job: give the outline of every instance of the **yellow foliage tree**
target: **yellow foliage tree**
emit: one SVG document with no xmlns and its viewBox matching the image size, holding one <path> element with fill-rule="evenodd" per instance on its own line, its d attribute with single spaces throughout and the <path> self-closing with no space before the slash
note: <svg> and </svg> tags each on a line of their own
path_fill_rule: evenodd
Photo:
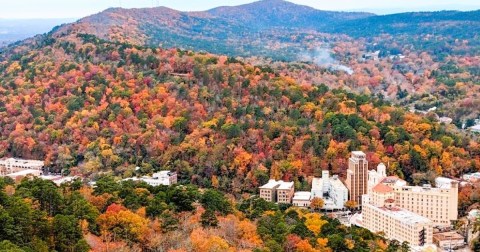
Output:
<svg viewBox="0 0 480 252">
<path fill-rule="evenodd" d="M 190 235 L 190 237 L 194 251 L 203 252 L 213 252 L 230 251 L 234 251 L 228 244 L 225 240 L 218 236 L 209 234 L 200 228 L 195 228 Z"/>
<path fill-rule="evenodd" d="M 313 232 L 317 236 L 320 232 L 323 225 L 327 223 L 327 221 L 321 219 L 321 215 L 318 213 L 309 213 L 304 216 L 306 219 L 305 224 L 309 230 Z"/>
</svg>

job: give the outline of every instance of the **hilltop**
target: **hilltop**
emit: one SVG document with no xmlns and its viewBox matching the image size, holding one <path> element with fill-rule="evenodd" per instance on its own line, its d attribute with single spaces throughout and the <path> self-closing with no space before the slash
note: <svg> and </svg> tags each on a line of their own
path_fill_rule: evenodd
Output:
<svg viewBox="0 0 480 252">
<path fill-rule="evenodd" d="M 430 34 L 458 39 L 473 38 L 478 37 L 478 29 L 462 29 L 466 26 L 480 26 L 479 11 L 469 12 L 454 12 L 450 11 L 438 12 L 407 13 L 378 16 L 370 13 L 358 12 L 345 12 L 323 11 L 281 0 L 264 0 L 244 5 L 228 7 L 220 7 L 202 12 L 182 12 L 163 7 L 139 9 L 131 9 L 113 8 L 80 20 L 75 23 L 62 27 L 59 32 L 72 31 L 93 34 L 100 38 L 143 45 L 171 47 L 237 56 L 265 56 L 280 60 L 299 60 L 298 54 L 321 43 L 342 40 L 340 36 L 345 35 L 361 38 L 370 38 L 385 34 L 397 36 L 407 35 L 416 37 Z"/>
</svg>

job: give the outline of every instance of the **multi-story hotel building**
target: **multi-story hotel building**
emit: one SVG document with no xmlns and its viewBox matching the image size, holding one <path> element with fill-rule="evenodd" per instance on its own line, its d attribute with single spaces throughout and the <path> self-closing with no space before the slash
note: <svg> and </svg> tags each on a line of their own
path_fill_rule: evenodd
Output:
<svg viewBox="0 0 480 252">
<path fill-rule="evenodd" d="M 366 156 L 364 152 L 360 151 L 353 151 L 351 156 L 349 159 L 349 164 L 347 172 L 346 185 L 349 191 L 350 200 L 357 202 L 360 206 L 362 203 L 362 195 L 367 194 L 367 187 L 368 165 L 368 161 L 366 160 Z"/>
<path fill-rule="evenodd" d="M 292 182 L 277 181 L 272 179 L 268 183 L 264 185 L 259 188 L 260 192 L 260 197 L 267 201 L 271 202 L 284 203 L 291 203 L 294 195 L 294 183 Z"/>
<path fill-rule="evenodd" d="M 435 226 L 449 226 L 453 220 L 457 220 L 458 216 L 458 182 L 452 180 L 450 188 L 434 188 L 429 185 L 419 186 L 394 186 L 393 190 L 397 204 L 400 207 L 409 210 L 432 220 Z"/>
<path fill-rule="evenodd" d="M 362 222 L 363 226 L 373 232 L 383 232 L 388 239 L 394 239 L 402 242 L 406 241 L 412 246 L 422 246 L 432 243 L 433 223 L 429 219 L 407 210 L 395 206 L 395 203 L 393 199 L 388 199 L 382 205 L 364 204 L 362 208 Z"/>
<path fill-rule="evenodd" d="M 436 178 L 437 187 L 433 187 L 429 185 L 417 186 L 408 186 L 405 181 L 395 176 L 386 177 L 383 167 L 379 165 L 377 171 L 369 171 L 368 188 L 368 195 L 367 199 L 373 204 L 377 204 L 386 198 L 390 198 L 395 200 L 397 206 L 418 214 L 431 220 L 435 226 L 446 226 L 450 225 L 452 221 L 458 219 L 458 182 L 447 178 Z M 388 195 L 382 192 L 388 191 Z"/>
</svg>

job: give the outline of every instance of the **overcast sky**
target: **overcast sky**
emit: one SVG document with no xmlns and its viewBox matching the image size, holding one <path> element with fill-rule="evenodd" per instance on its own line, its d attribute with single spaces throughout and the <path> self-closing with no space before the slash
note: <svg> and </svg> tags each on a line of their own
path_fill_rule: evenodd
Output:
<svg viewBox="0 0 480 252">
<path fill-rule="evenodd" d="M 0 0 L 0 18 L 78 18 L 99 12 L 107 8 L 120 6 L 125 8 L 142 7 L 165 6 L 179 10 L 190 11 L 204 10 L 223 5 L 236 5 L 254 2 L 253 0 Z M 466 10 L 480 9 L 480 0 L 334 0 L 292 0 L 290 1 L 299 4 L 308 5 L 318 9 L 327 10 L 364 10 L 381 14 L 410 11 L 420 11 L 449 9 Z"/>
</svg>

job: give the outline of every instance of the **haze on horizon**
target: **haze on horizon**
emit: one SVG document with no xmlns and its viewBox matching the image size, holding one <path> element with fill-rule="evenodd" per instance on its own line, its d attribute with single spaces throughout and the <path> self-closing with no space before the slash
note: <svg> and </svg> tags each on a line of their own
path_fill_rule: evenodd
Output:
<svg viewBox="0 0 480 252">
<path fill-rule="evenodd" d="M 138 8 L 164 6 L 174 9 L 184 11 L 200 11 L 222 6 L 232 6 L 254 2 L 254 0 L 208 0 L 204 1 L 178 0 L 103 0 L 71 0 L 67 1 L 63 0 L 17 0 L 15 1 L 4 1 L 0 10 L 0 18 L 3 19 L 68 18 L 79 18 L 97 13 L 111 7 Z M 321 1 L 311 0 L 291 0 L 289 1 L 298 4 L 307 5 L 320 10 L 349 11 L 367 11 L 379 14 L 388 14 L 401 12 L 418 11 L 461 10 L 463 11 L 480 9 L 480 1 L 476 0 L 463 0 L 460 5 L 457 0 L 407 0 L 403 1 L 391 0 L 366 0 L 362 1 L 354 0 Z"/>
</svg>

